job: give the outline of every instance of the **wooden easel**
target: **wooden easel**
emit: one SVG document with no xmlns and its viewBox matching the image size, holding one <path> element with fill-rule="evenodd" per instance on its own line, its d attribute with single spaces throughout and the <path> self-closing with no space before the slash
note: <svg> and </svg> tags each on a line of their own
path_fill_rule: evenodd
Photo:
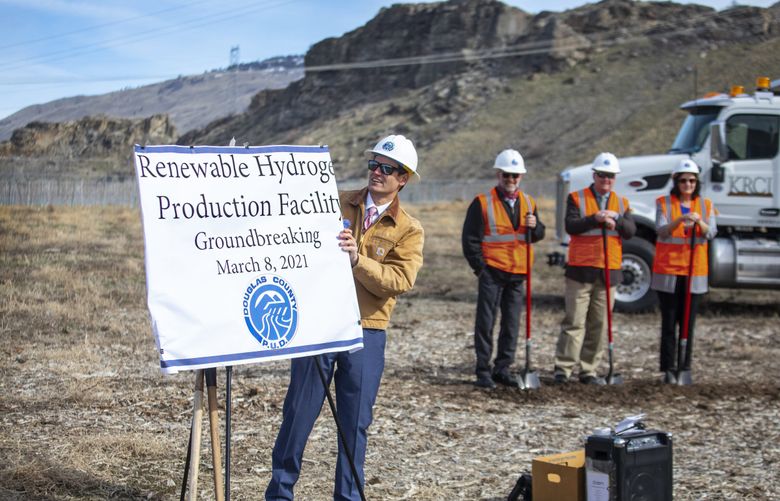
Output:
<svg viewBox="0 0 780 501">
<path fill-rule="evenodd" d="M 181 501 L 196 501 L 203 413 L 203 382 L 205 374 L 207 390 L 211 439 L 215 497 L 216 501 L 230 501 L 231 425 L 231 414 L 232 366 L 226 366 L 226 423 L 225 428 L 226 440 L 224 482 L 223 486 L 221 474 L 222 461 L 220 451 L 221 447 L 218 434 L 218 424 L 216 390 L 216 368 L 195 370 L 195 388 L 193 406 L 193 415 L 180 497 Z M 320 357 L 316 355 L 316 365 L 336 426 L 339 439 L 347 455 L 348 462 L 360 496 L 362 501 L 367 501 L 363 489 L 359 482 L 354 460 L 347 446 L 346 438 L 340 425 L 337 412 Z M 192 475 L 187 478 L 191 469 Z"/>
<path fill-rule="evenodd" d="M 209 413 L 209 417 L 212 451 L 212 457 L 215 497 L 217 501 L 224 501 L 226 489 L 223 488 L 222 471 L 221 446 L 219 438 L 216 390 L 216 368 L 195 370 L 195 388 L 193 406 L 193 416 L 184 476 L 181 495 L 181 500 L 193 501 L 197 500 L 197 489 L 200 455 L 203 408 L 204 373 L 206 381 Z M 188 484 L 187 495 L 185 498 L 185 488 Z M 192 473 L 187 482 L 188 472 Z M 226 464 L 226 474 L 230 470 Z"/>
</svg>

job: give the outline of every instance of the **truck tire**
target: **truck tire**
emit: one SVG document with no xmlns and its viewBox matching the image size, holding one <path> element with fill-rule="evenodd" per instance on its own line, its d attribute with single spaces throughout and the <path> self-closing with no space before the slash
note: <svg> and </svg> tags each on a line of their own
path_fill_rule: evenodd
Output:
<svg viewBox="0 0 780 501">
<path fill-rule="evenodd" d="M 637 237 L 623 241 L 623 257 L 622 262 L 623 282 L 618 285 L 615 301 L 615 310 L 631 313 L 649 311 L 654 310 L 658 302 L 656 292 L 650 288 L 652 276 L 652 266 L 655 247 L 652 243 L 642 238 Z"/>
</svg>

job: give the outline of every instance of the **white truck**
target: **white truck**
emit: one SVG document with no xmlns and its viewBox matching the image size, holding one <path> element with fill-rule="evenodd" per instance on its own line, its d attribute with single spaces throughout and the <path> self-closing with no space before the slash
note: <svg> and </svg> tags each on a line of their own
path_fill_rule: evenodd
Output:
<svg viewBox="0 0 780 501">
<path fill-rule="evenodd" d="M 733 87 L 729 94 L 711 94 L 680 105 L 687 115 L 668 154 L 619 158 L 621 172 L 617 177 L 615 191 L 629 199 L 637 225 L 636 237 L 623 242 L 623 282 L 617 287 L 616 306 L 623 311 L 641 311 L 653 308 L 657 300 L 650 286 L 655 239 L 655 201 L 658 196 L 669 194 L 672 185 L 671 172 L 681 159 L 692 158 L 701 168 L 701 195 L 712 200 L 717 211 L 718 235 L 710 244 L 709 282 L 712 287 L 746 288 L 777 288 L 780 284 L 780 156 L 778 149 L 780 134 L 780 80 L 757 79 L 757 91 L 747 95 L 741 87 Z M 556 234 L 564 246 L 568 243 L 563 220 L 567 194 L 591 185 L 592 179 L 590 164 L 564 169 L 557 181 Z M 550 264 L 562 264 L 564 257 L 558 252 L 547 257 Z"/>
</svg>

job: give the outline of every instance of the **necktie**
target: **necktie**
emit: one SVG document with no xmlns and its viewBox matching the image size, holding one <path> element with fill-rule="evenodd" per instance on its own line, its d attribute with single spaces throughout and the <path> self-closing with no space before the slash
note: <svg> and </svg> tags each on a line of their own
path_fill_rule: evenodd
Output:
<svg viewBox="0 0 780 501">
<path fill-rule="evenodd" d="M 374 221 L 374 220 L 378 212 L 376 206 L 372 206 L 368 208 L 367 213 L 364 219 L 363 224 L 363 229 L 364 231 L 368 229 Z"/>
</svg>

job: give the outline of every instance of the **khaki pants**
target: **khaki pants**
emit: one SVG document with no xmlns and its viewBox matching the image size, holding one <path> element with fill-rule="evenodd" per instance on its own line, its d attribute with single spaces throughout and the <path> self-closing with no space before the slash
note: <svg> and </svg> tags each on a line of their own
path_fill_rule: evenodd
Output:
<svg viewBox="0 0 780 501">
<path fill-rule="evenodd" d="M 604 282 L 582 283 L 566 277 L 565 302 L 565 316 L 562 322 L 555 357 L 555 373 L 570 376 L 575 366 L 580 363 L 579 377 L 596 376 L 607 338 L 606 299 Z M 616 286 L 610 288 L 610 309 L 614 306 Z"/>
</svg>

